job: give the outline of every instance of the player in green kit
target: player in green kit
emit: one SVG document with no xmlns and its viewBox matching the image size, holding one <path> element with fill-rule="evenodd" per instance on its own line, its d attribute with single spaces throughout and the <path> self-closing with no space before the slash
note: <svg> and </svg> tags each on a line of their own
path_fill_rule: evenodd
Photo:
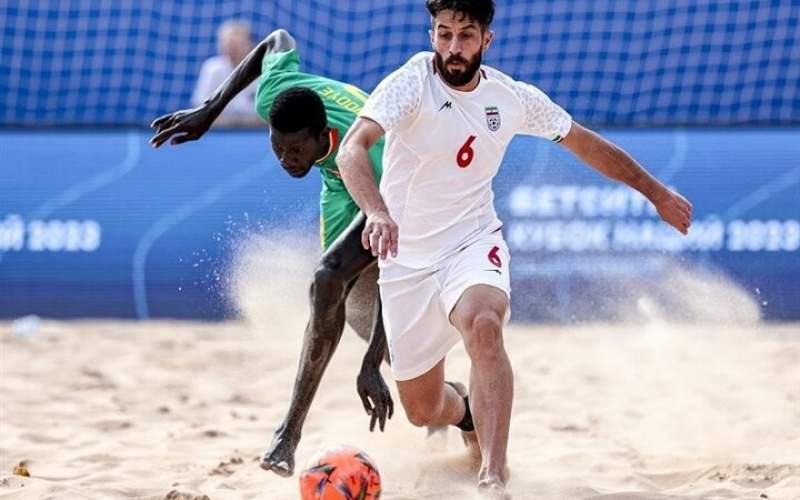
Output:
<svg viewBox="0 0 800 500">
<path fill-rule="evenodd" d="M 359 209 L 346 190 L 334 160 L 338 145 L 358 115 L 368 95 L 355 86 L 299 71 L 299 59 L 296 49 L 268 54 L 263 59 L 261 76 L 256 97 L 256 108 L 260 116 L 271 124 L 273 148 L 285 170 L 295 177 L 303 177 L 311 167 L 310 158 L 292 150 L 292 145 L 305 149 L 304 139 L 317 139 L 317 137 L 303 137 L 301 130 L 306 129 L 314 136 L 323 131 L 320 143 L 325 151 L 324 156 L 313 161 L 319 168 L 323 179 L 321 198 L 321 238 L 324 249 L 328 247 L 346 228 L 358 213 Z M 302 127 L 310 121 L 306 113 L 313 113 L 313 106 L 304 107 L 306 99 L 314 99 L 313 94 L 305 95 L 309 89 L 321 98 L 327 120 L 327 131 L 316 130 L 316 126 Z M 376 178 L 380 178 L 383 146 L 382 142 L 370 151 L 370 156 L 377 165 L 374 171 Z M 293 98 L 297 102 L 294 107 L 290 102 Z"/>
<path fill-rule="evenodd" d="M 377 423 L 383 431 L 386 419 L 392 416 L 394 403 L 379 370 L 386 346 L 377 287 L 377 268 L 374 256 L 360 244 L 365 219 L 343 185 L 335 159 L 340 142 L 356 118 L 367 97 L 365 93 L 351 85 L 299 71 L 299 60 L 294 39 L 285 30 L 277 30 L 264 39 L 237 67 L 221 86 L 200 107 L 173 112 L 156 119 L 151 125 L 156 131 L 150 142 L 156 148 L 168 141 L 174 145 L 201 138 L 230 100 L 260 76 L 255 104 L 259 115 L 269 123 L 271 145 L 283 168 L 293 177 L 304 177 L 315 164 L 320 170 L 323 180 L 320 202 L 321 213 L 320 234 L 324 251 L 316 268 L 310 292 L 311 316 L 307 325 L 289 410 L 261 461 L 261 467 L 286 477 L 293 474 L 295 449 L 300 439 L 303 423 L 324 371 L 338 344 L 346 320 L 361 337 L 370 340 L 357 381 L 357 390 L 366 411 L 371 416 L 370 429 Z M 383 142 L 369 150 L 376 178 L 380 177 Z"/>
</svg>

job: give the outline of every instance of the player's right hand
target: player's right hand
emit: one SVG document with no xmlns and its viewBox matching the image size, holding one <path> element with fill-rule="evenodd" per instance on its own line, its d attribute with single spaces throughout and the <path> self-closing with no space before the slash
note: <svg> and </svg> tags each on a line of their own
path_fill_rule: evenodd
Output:
<svg viewBox="0 0 800 500">
<path fill-rule="evenodd" d="M 393 401 L 389 390 L 380 372 L 380 359 L 377 364 L 373 363 L 367 363 L 363 365 L 357 379 L 357 391 L 365 411 L 370 417 L 370 432 L 374 431 L 376 423 L 382 433 L 385 428 L 386 420 L 392 418 L 393 414 Z"/>
<path fill-rule="evenodd" d="M 362 244 L 365 249 L 371 250 L 373 256 L 377 256 L 381 259 L 385 259 L 390 252 L 393 257 L 397 257 L 398 245 L 398 227 L 387 211 L 376 211 L 367 214 L 366 219 L 365 227 L 362 233 Z"/>
<path fill-rule="evenodd" d="M 685 235 L 687 234 L 692 222 L 693 206 L 688 200 L 678 193 L 670 189 L 665 188 L 660 195 L 653 200 L 658 213 L 663 220 Z"/>
<path fill-rule="evenodd" d="M 155 148 L 159 147 L 165 142 L 171 138 L 170 144 L 175 145 L 199 139 L 204 134 L 208 131 L 216 116 L 212 113 L 204 106 L 200 107 L 176 111 L 162 116 L 153 121 L 150 126 L 157 132 L 150 140 L 151 145 Z"/>
</svg>

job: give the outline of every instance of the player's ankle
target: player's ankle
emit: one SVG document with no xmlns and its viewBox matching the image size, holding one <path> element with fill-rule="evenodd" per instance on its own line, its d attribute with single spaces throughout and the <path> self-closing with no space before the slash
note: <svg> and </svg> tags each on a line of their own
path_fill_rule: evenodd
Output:
<svg viewBox="0 0 800 500">
<path fill-rule="evenodd" d="M 459 422 L 455 424 L 456 427 L 465 432 L 474 432 L 475 430 L 471 412 L 469 402 L 469 396 L 463 396 L 464 406 L 465 407 L 464 414 L 462 418 Z"/>
</svg>

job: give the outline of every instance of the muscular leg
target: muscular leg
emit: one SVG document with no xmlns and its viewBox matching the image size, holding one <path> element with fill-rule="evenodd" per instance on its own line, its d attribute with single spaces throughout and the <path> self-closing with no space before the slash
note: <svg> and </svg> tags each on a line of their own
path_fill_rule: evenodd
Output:
<svg viewBox="0 0 800 500">
<path fill-rule="evenodd" d="M 408 419 L 413 425 L 434 427 L 458 424 L 464 416 L 466 409 L 463 398 L 452 385 L 444 383 L 444 358 L 430 370 L 424 374 L 413 379 L 396 382 L 400 398 Z"/>
<path fill-rule="evenodd" d="M 288 411 L 282 423 L 275 433 L 272 442 L 261 460 L 261 467 L 284 477 L 292 476 L 294 469 L 294 455 L 309 408 L 323 374 L 338 344 L 343 330 L 345 318 L 345 298 L 356 277 L 375 260 L 369 251 L 362 248 L 361 239 L 365 218 L 360 214 L 348 228 L 322 256 L 316 269 L 310 291 L 311 315 L 306 328 L 299 365 Z"/>
<path fill-rule="evenodd" d="M 347 295 L 345 303 L 346 322 L 356 333 L 361 338 L 366 341 L 369 341 L 375 312 L 376 302 L 379 297 L 379 289 L 377 283 L 379 271 L 377 265 L 370 265 L 357 277 L 351 289 Z"/>
<path fill-rule="evenodd" d="M 385 336 L 383 328 L 378 281 L 379 270 L 376 262 L 368 267 L 356 278 L 355 283 L 347 295 L 345 304 L 346 322 L 356 333 L 359 337 L 368 342 L 373 334 Z M 390 364 L 390 359 L 388 349 L 384 349 L 383 360 Z"/>
<path fill-rule="evenodd" d="M 508 307 L 507 295 L 499 289 L 486 285 L 477 285 L 467 289 L 462 295 L 450 315 L 451 322 L 461 334 L 472 363 L 470 377 L 470 406 L 476 433 L 467 433 L 477 439 L 482 461 L 477 485 L 482 494 L 493 499 L 510 499 L 505 487 L 508 477 L 506 454 L 513 392 L 513 376 L 508 358 L 503 347 L 502 336 L 503 321 Z M 444 359 L 433 368 L 421 376 L 410 380 L 397 382 L 400 398 L 410 423 L 419 426 L 457 425 L 464 418 L 466 410 L 463 397 L 463 387 L 459 384 L 446 384 L 444 380 Z"/>
<path fill-rule="evenodd" d="M 504 348 L 502 334 L 504 318 L 508 307 L 508 298 L 502 290 L 486 285 L 477 285 L 469 288 L 463 293 L 450 315 L 451 322 L 460 332 L 472 364 L 470 374 L 470 405 L 482 457 L 478 486 L 480 490 L 492 498 L 509 498 L 504 489 L 508 479 L 507 462 L 507 449 L 513 393 L 513 374 L 510 362 Z"/>
</svg>

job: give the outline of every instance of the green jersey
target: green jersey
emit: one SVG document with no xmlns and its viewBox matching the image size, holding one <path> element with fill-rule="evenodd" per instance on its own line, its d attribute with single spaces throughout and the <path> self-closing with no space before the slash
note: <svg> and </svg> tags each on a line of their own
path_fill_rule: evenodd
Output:
<svg viewBox="0 0 800 500">
<path fill-rule="evenodd" d="M 270 108 L 276 96 L 283 91 L 293 87 L 306 87 L 318 93 L 325 107 L 330 134 L 331 147 L 327 155 L 315 163 L 320 169 L 323 181 L 320 199 L 320 235 L 323 248 L 327 248 L 347 227 L 357 214 L 359 209 L 347 191 L 335 162 L 335 157 L 341 141 L 358 116 L 368 96 L 355 86 L 299 71 L 299 57 L 295 49 L 285 52 L 265 54 L 262 63 L 262 71 L 256 95 L 256 109 L 261 118 L 268 122 Z M 382 171 L 382 155 L 384 143 L 383 138 L 369 149 L 369 154 L 374 170 L 375 179 L 379 181 Z"/>
</svg>

